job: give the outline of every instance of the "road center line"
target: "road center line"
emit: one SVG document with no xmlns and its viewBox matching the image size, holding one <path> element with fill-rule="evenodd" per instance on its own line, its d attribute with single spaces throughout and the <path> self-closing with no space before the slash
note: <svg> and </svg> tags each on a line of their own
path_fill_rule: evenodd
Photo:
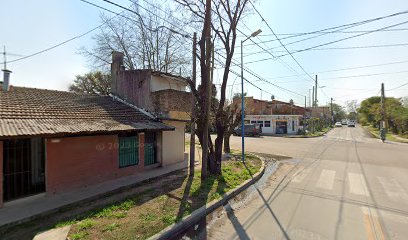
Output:
<svg viewBox="0 0 408 240">
<path fill-rule="evenodd" d="M 368 240 L 384 240 L 386 239 L 380 223 L 379 218 L 377 211 L 374 208 L 362 207 L 361 208 L 363 214 L 364 222 Z"/>
</svg>

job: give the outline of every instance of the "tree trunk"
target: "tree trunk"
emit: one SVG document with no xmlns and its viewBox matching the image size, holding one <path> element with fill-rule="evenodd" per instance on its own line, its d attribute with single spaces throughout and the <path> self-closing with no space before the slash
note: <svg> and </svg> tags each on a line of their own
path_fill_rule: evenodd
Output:
<svg viewBox="0 0 408 240">
<path fill-rule="evenodd" d="M 222 119 L 222 117 L 218 117 L 216 121 L 217 136 L 215 140 L 215 151 L 214 168 L 210 170 L 212 174 L 217 175 L 221 175 L 221 164 L 222 158 L 223 148 L 222 148 L 225 130 L 225 128 L 221 119 Z"/>
<path fill-rule="evenodd" d="M 230 144 L 230 138 L 231 134 L 230 133 L 226 133 L 225 135 L 224 133 L 224 152 L 227 153 L 231 153 Z"/>
</svg>

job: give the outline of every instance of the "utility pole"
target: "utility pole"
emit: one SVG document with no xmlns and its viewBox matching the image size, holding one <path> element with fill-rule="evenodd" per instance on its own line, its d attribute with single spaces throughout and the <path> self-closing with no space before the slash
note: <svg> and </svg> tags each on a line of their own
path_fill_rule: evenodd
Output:
<svg viewBox="0 0 408 240">
<path fill-rule="evenodd" d="M 318 104 L 317 95 L 317 91 L 318 87 L 317 89 L 318 84 L 317 75 L 315 75 L 315 104 L 317 107 Z"/>
<path fill-rule="evenodd" d="M 380 133 L 381 137 L 383 141 L 385 141 L 386 135 L 386 131 L 385 114 L 385 100 L 384 87 L 384 83 L 382 83 L 381 86 L 381 116 Z"/>
<path fill-rule="evenodd" d="M 313 98 L 312 103 L 312 107 L 316 106 L 315 105 L 315 98 L 314 100 L 315 92 L 315 88 L 313 85 L 313 89 L 312 96 Z"/>
<path fill-rule="evenodd" d="M 306 104 L 307 100 L 306 99 L 307 97 L 305 95 L 305 100 L 304 104 L 305 110 L 306 112 L 307 102 Z"/>
<path fill-rule="evenodd" d="M 384 88 L 384 83 L 382 83 L 381 86 L 381 121 L 385 121 L 385 103 Z"/>
<path fill-rule="evenodd" d="M 196 114 L 196 99 L 194 94 L 192 92 L 192 113 L 191 117 L 190 146 L 190 176 L 194 176 L 195 156 L 195 134 Z M 193 61 L 192 68 L 192 79 L 194 90 L 196 87 L 196 52 L 197 36 L 196 32 L 194 32 L 193 39 L 193 48 L 192 52 L 193 56 L 192 57 Z"/>
<path fill-rule="evenodd" d="M 331 124 L 332 126 L 334 122 L 333 107 L 333 98 L 331 98 L 331 102 L 330 106 L 331 112 Z"/>
<path fill-rule="evenodd" d="M 311 106 L 311 89 L 309 89 L 309 101 L 308 104 L 310 108 Z"/>
<path fill-rule="evenodd" d="M 5 45 L 3 46 L 4 48 L 3 54 L 4 68 L 2 69 L 6 70 L 7 69 L 6 62 L 7 62 L 6 59 L 7 61 L 6 56 L 6 49 Z"/>
<path fill-rule="evenodd" d="M 204 27 L 203 32 L 203 37 L 206 39 L 201 39 L 201 41 L 205 41 L 205 69 L 206 70 L 202 71 L 205 75 L 203 80 L 205 80 L 205 96 L 204 103 L 205 101 L 204 108 L 204 112 L 203 135 L 202 158 L 201 180 L 207 179 L 208 153 L 209 153 L 208 149 L 209 137 L 209 121 L 211 98 L 211 94 L 212 86 L 210 77 L 211 71 L 210 67 L 211 53 L 211 6 L 212 0 L 206 0 L 205 11 Z"/>
</svg>

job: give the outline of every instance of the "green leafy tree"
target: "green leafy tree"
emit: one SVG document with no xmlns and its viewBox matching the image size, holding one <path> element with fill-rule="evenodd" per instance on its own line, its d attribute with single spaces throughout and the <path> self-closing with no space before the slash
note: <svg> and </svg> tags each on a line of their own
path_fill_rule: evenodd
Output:
<svg viewBox="0 0 408 240">
<path fill-rule="evenodd" d="M 408 108 L 403 106 L 401 99 L 390 97 L 385 99 L 385 116 L 387 125 L 393 133 L 402 134 L 406 134 L 408 131 Z M 376 96 L 377 97 L 371 97 L 363 101 L 362 102 L 358 112 L 360 115 L 360 122 L 363 124 L 369 124 L 374 127 L 378 127 L 381 119 L 381 98 Z"/>
<path fill-rule="evenodd" d="M 111 81 L 111 77 L 110 74 L 105 74 L 99 71 L 95 72 L 93 72 L 87 73 L 83 75 L 77 75 L 75 80 L 73 82 L 69 87 L 69 91 L 73 92 L 91 94 L 104 95 L 108 95 L 110 92 Z"/>
<path fill-rule="evenodd" d="M 346 118 L 346 114 L 345 109 L 341 106 L 335 103 L 332 104 L 334 120 L 336 122 Z"/>
</svg>

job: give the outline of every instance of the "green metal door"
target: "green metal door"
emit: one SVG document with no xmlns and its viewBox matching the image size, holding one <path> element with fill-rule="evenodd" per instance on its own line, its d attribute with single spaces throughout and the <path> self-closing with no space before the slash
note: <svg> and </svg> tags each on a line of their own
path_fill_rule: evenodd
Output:
<svg viewBox="0 0 408 240">
<path fill-rule="evenodd" d="M 154 164 L 157 162 L 156 159 L 156 133 L 154 132 L 146 132 L 145 135 L 144 154 L 144 165 L 146 166 Z"/>
<path fill-rule="evenodd" d="M 128 166 L 137 165 L 139 161 L 138 150 L 138 137 L 136 136 L 132 136 L 128 137 L 119 137 L 119 167 L 124 167 Z"/>
</svg>

